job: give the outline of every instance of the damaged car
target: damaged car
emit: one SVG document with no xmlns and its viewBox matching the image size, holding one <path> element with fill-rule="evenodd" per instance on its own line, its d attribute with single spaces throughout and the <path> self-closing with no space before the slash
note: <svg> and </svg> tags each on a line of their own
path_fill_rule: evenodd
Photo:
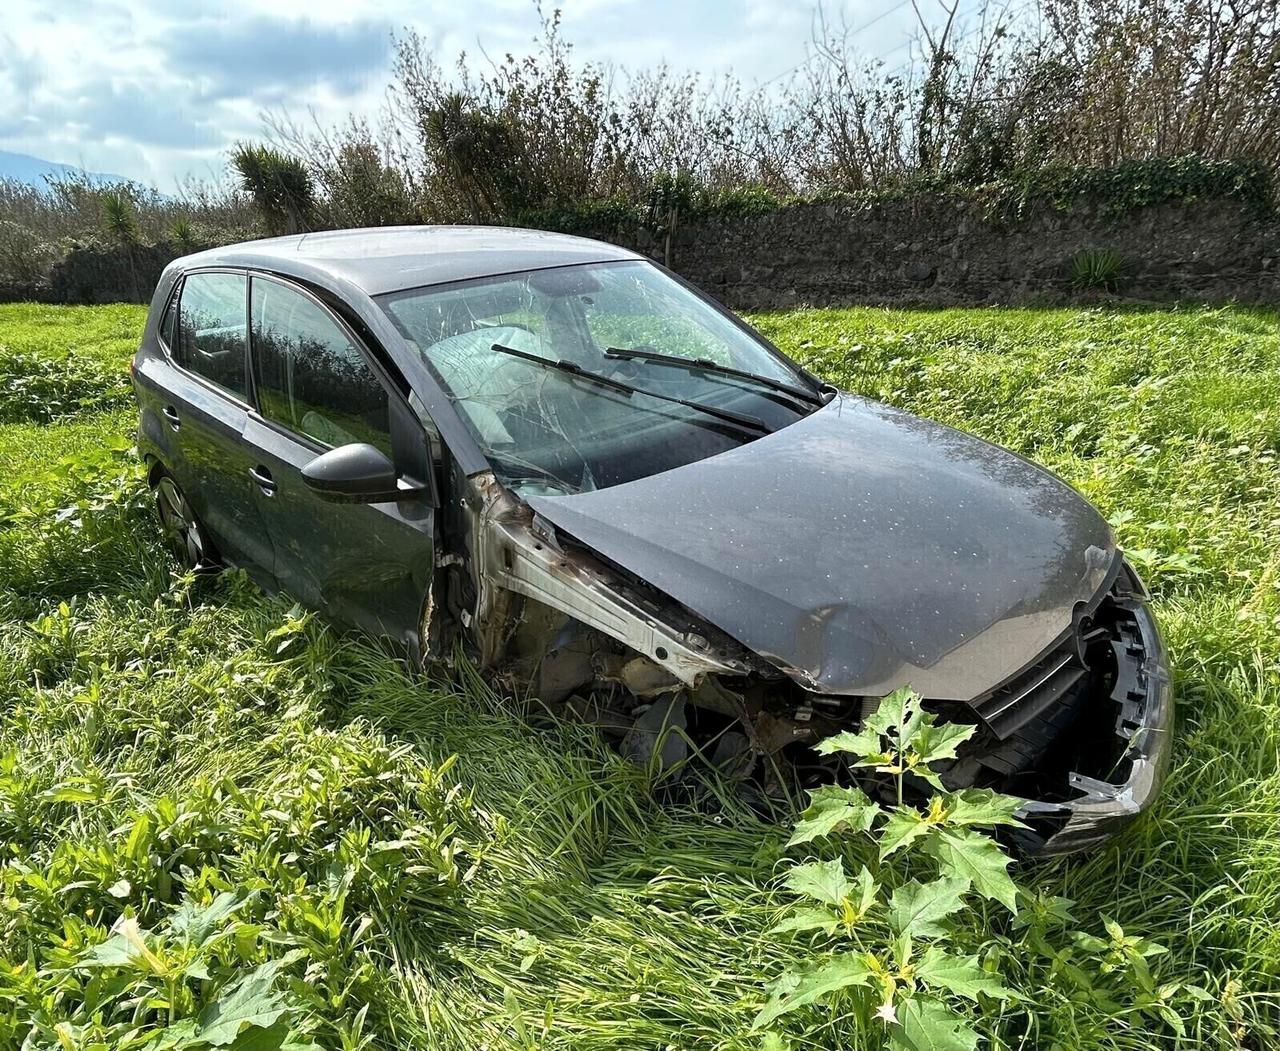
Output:
<svg viewBox="0 0 1280 1051">
<path fill-rule="evenodd" d="M 1156 798 L 1170 749 L 1172 701 L 1165 654 L 1144 588 L 1101 516 L 1067 484 L 1018 456 L 964 433 L 824 384 L 707 296 L 652 261 L 614 246 L 558 234 L 479 227 L 422 227 L 313 233 L 222 247 L 176 260 L 162 274 L 132 371 L 140 409 L 139 438 L 166 538 L 189 567 L 233 564 L 340 623 L 399 641 L 418 663 L 469 659 L 497 686 L 595 726 L 635 760 L 675 769 L 696 757 L 751 792 L 781 795 L 852 775 L 812 746 L 832 733 L 856 727 L 886 693 L 908 684 L 939 717 L 978 728 L 944 774 L 949 787 L 987 786 L 1024 798 L 1021 849 L 1056 854 L 1096 844 L 1126 824 Z"/>
</svg>

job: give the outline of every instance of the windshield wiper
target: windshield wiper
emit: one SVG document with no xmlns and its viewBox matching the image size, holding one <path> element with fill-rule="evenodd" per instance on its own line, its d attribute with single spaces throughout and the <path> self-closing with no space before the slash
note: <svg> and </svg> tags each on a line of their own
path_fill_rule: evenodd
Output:
<svg viewBox="0 0 1280 1051">
<path fill-rule="evenodd" d="M 522 359 L 622 393 L 629 397 L 638 394 L 686 407 L 737 425 L 766 433 L 771 429 L 757 417 L 705 404 L 655 392 L 586 370 L 573 362 L 562 359 L 552 359 L 529 353 L 498 343 L 493 343 L 491 350 Z"/>
<path fill-rule="evenodd" d="M 823 405 L 820 395 L 769 377 L 723 365 L 706 358 L 691 358 L 635 348 L 610 348 L 604 351 L 604 357 L 619 359 L 636 359 L 684 369 L 737 378 L 754 382 L 814 405 Z"/>
</svg>

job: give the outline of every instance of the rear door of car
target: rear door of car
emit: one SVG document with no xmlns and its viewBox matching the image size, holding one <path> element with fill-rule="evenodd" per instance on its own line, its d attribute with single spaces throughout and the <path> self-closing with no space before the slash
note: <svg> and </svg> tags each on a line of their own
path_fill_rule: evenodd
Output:
<svg viewBox="0 0 1280 1051">
<path fill-rule="evenodd" d="M 139 410 L 139 451 L 160 462 L 168 472 L 179 478 L 183 473 L 180 425 L 174 400 L 174 389 L 179 380 L 178 366 L 174 363 L 178 343 L 178 293 L 182 284 L 180 275 L 169 288 L 161 319 L 157 325 L 153 342 L 148 344 L 146 333 L 131 368 Z"/>
<path fill-rule="evenodd" d="M 249 415 L 248 314 L 248 281 L 246 273 L 229 270 L 206 270 L 186 274 L 170 309 L 176 312 L 162 334 L 171 368 L 161 384 L 159 410 L 178 453 L 165 467 L 174 475 L 225 560 L 253 570 L 267 583 L 275 554 L 255 502 L 249 471 L 253 463 L 243 438 Z"/>
<path fill-rule="evenodd" d="M 310 291 L 272 275 L 251 276 L 251 376 L 255 401 L 244 435 L 253 455 L 255 500 L 275 546 L 275 577 L 294 596 L 341 622 L 415 646 L 434 567 L 433 512 L 430 501 L 421 497 L 377 504 L 333 503 L 320 498 L 304 482 L 300 469 L 327 450 L 357 441 L 372 444 L 390 456 L 402 476 L 427 482 L 431 470 L 426 438 L 396 379 L 368 350 L 353 330 Z"/>
</svg>

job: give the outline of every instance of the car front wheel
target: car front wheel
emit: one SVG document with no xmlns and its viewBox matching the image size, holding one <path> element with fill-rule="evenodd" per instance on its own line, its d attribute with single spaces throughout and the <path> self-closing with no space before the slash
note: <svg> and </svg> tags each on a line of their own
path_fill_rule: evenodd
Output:
<svg viewBox="0 0 1280 1051">
<path fill-rule="evenodd" d="M 208 572 L 217 566 L 217 554 L 205 530 L 176 481 L 168 474 L 160 476 L 154 487 L 157 508 L 165 542 L 180 563 L 187 569 L 199 572 Z"/>
</svg>

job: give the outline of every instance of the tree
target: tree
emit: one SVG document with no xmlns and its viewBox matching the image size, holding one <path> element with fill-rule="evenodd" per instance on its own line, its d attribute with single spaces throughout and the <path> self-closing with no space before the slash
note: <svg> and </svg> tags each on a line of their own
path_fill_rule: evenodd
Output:
<svg viewBox="0 0 1280 1051">
<path fill-rule="evenodd" d="M 128 263 L 134 302 L 141 300 L 137 277 L 134 250 L 140 241 L 140 229 L 137 215 L 133 202 L 125 191 L 117 189 L 103 191 L 101 196 L 102 224 L 103 230 L 112 241 L 123 250 Z"/>
<path fill-rule="evenodd" d="M 233 151 L 231 161 L 240 177 L 242 188 L 250 194 L 268 232 L 274 235 L 305 232 L 310 229 L 314 204 L 314 193 L 310 174 L 302 161 L 269 147 L 258 144 L 241 143 Z"/>
</svg>

